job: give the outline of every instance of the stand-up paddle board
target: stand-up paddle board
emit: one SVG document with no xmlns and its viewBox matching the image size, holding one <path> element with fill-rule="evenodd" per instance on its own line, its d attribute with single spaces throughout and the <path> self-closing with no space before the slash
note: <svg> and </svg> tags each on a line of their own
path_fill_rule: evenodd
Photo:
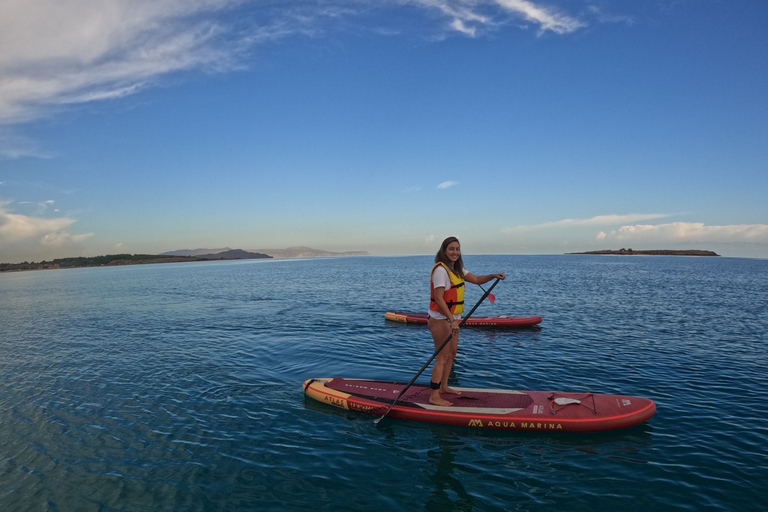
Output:
<svg viewBox="0 0 768 512">
<path fill-rule="evenodd" d="M 569 393 L 545 391 L 521 391 L 454 387 L 462 395 L 442 395 L 452 406 L 429 405 L 430 387 L 411 385 L 388 414 L 387 418 L 409 420 L 465 427 L 515 431 L 576 432 L 594 432 L 626 428 L 644 423 L 654 415 L 656 408 L 654 402 L 648 399 L 631 396 L 589 393 Z M 303 383 L 304 392 L 310 398 L 342 409 L 376 415 L 383 415 L 405 387 L 405 383 L 343 378 L 313 378 Z"/>
<path fill-rule="evenodd" d="M 466 319 L 465 326 L 470 327 L 511 328 L 529 327 L 539 324 L 542 320 L 542 316 L 473 316 Z M 385 319 L 402 323 L 426 325 L 428 321 L 428 314 L 424 313 L 392 312 L 385 312 Z"/>
</svg>

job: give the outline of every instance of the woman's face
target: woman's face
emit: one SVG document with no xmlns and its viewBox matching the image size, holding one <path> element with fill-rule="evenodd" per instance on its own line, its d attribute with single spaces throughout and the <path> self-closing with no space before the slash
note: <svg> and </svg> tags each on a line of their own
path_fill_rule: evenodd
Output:
<svg viewBox="0 0 768 512">
<path fill-rule="evenodd" d="M 448 260 L 454 263 L 458 260 L 461 255 L 460 246 L 459 242 L 451 242 L 446 248 L 445 252 Z"/>
</svg>

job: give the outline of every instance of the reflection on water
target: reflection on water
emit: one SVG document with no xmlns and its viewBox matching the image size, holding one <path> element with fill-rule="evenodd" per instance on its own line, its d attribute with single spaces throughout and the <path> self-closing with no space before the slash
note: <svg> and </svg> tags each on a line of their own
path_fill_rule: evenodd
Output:
<svg viewBox="0 0 768 512">
<path fill-rule="evenodd" d="M 455 458 L 456 452 L 461 448 L 461 443 L 453 439 L 436 436 L 437 447 L 427 452 L 427 459 L 434 464 L 434 473 L 429 477 L 433 485 L 432 493 L 425 505 L 426 511 L 465 510 L 472 510 L 474 501 L 464 488 L 461 482 L 456 476 Z"/>
</svg>

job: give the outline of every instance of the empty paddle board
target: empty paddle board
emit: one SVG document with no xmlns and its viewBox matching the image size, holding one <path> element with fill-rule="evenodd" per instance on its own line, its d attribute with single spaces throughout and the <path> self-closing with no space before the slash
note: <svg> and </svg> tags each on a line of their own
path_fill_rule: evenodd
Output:
<svg viewBox="0 0 768 512">
<path fill-rule="evenodd" d="M 464 325 L 468 327 L 511 328 L 529 327 L 539 324 L 542 320 L 542 316 L 470 316 L 466 321 Z M 428 314 L 424 313 L 392 312 L 385 312 L 385 319 L 402 323 L 426 325 L 428 321 Z"/>
</svg>

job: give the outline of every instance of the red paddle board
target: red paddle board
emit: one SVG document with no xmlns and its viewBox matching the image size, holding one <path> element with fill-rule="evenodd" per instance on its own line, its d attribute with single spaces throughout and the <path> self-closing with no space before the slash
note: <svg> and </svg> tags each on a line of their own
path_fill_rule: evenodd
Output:
<svg viewBox="0 0 768 512">
<path fill-rule="evenodd" d="M 464 325 L 468 327 L 516 328 L 534 326 L 542 322 L 542 316 L 470 316 L 466 321 Z M 387 320 L 411 324 L 415 324 L 426 325 L 428 321 L 428 314 L 424 313 L 390 312 L 385 312 L 385 319 Z"/>
<path fill-rule="evenodd" d="M 625 428 L 644 423 L 654 415 L 656 408 L 654 402 L 648 399 L 631 396 L 590 393 L 569 393 L 545 391 L 521 391 L 454 387 L 461 395 L 443 395 L 444 399 L 452 402 L 453 406 L 438 406 L 429 404 L 430 388 L 414 384 L 407 390 L 388 414 L 387 418 L 409 420 L 457 426 L 512 431 L 573 432 L 596 432 Z M 311 379 L 304 382 L 303 386 L 306 396 L 323 403 L 347 410 L 382 416 L 405 387 L 405 383 L 343 378 L 336 377 Z"/>
</svg>

